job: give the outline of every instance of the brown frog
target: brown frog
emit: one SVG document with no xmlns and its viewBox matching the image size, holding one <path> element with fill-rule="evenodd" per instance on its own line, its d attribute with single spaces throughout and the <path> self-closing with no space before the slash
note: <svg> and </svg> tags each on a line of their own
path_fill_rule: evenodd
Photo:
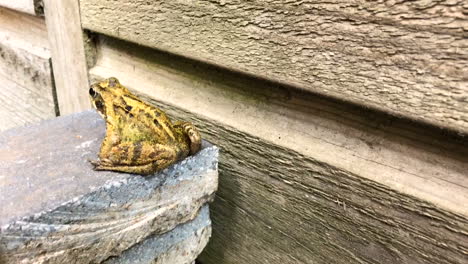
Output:
<svg viewBox="0 0 468 264">
<path fill-rule="evenodd" d="M 92 161 L 95 170 L 108 170 L 148 175 L 163 169 L 174 163 L 198 152 L 201 147 L 201 137 L 197 129 L 190 122 L 177 121 L 173 123 L 162 110 L 141 100 L 120 84 L 116 78 L 112 77 L 90 86 L 89 93 L 93 105 L 106 121 L 106 134 L 101 146 L 99 157 L 99 161 Z"/>
</svg>

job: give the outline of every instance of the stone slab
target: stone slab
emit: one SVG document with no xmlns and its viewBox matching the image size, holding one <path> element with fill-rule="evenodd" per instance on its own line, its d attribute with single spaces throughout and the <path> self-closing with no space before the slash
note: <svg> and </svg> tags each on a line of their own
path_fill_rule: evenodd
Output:
<svg viewBox="0 0 468 264">
<path fill-rule="evenodd" d="M 209 210 L 208 206 L 203 206 L 196 218 L 189 222 L 180 225 L 176 228 L 164 234 L 149 237 L 144 241 L 123 252 L 119 257 L 112 257 L 102 263 L 107 264 L 132 264 L 136 263 L 143 264 L 149 263 L 156 264 L 187 264 L 192 263 L 205 247 L 211 235 L 211 221 L 209 215 Z"/>
<path fill-rule="evenodd" d="M 145 177 L 137 175 L 94 171 L 88 161 L 95 158 L 105 130 L 103 120 L 93 110 L 42 122 L 35 125 L 8 130 L 0 135 L 0 237 L 0 258 L 9 262 L 19 261 L 41 263 L 63 263 L 69 261 L 76 263 L 101 262 L 113 256 L 119 256 L 122 252 L 143 241 L 151 235 L 163 234 L 196 217 L 201 207 L 211 200 L 217 187 L 217 161 L 218 149 L 205 141 L 199 153 L 154 175 Z"/>
</svg>

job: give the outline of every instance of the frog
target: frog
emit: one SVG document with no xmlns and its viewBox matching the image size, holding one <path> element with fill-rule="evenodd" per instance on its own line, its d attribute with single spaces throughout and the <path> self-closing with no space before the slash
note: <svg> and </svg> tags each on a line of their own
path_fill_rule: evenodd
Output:
<svg viewBox="0 0 468 264">
<path fill-rule="evenodd" d="M 94 170 L 105 170 L 144 175 L 149 175 L 162 170 L 177 162 L 182 160 L 191 155 L 195 155 L 201 148 L 202 139 L 198 130 L 192 123 L 184 121 L 172 121 L 164 111 L 154 105 L 142 100 L 121 84 L 117 78 L 111 77 L 92 84 L 89 89 L 90 100 L 93 106 L 106 122 L 106 131 L 98 155 L 99 160 L 91 161 Z"/>
</svg>

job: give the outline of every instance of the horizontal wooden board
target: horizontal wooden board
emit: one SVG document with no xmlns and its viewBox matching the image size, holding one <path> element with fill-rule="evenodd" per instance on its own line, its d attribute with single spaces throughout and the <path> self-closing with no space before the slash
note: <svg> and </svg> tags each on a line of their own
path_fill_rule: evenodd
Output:
<svg viewBox="0 0 468 264">
<path fill-rule="evenodd" d="M 21 12 L 27 13 L 33 15 L 43 15 L 43 4 L 41 0 L 0 0 L 0 7 L 4 7 L 15 10 Z"/>
<path fill-rule="evenodd" d="M 163 108 L 174 118 L 193 121 L 202 131 L 203 137 L 221 146 L 220 169 L 220 187 L 213 207 L 214 235 L 202 259 L 203 263 L 445 263 L 464 263 L 468 246 L 468 211 L 464 204 L 468 204 L 468 166 L 467 143 L 437 131 L 395 118 L 297 91 L 274 83 L 265 82 L 131 44 L 105 38 L 98 46 L 96 66 L 89 71 L 94 79 L 117 76 L 122 83 Z"/>
<path fill-rule="evenodd" d="M 0 131 L 30 123 L 36 122 L 45 119 L 55 117 L 54 106 L 53 101 L 45 95 L 40 94 L 32 87 L 30 88 L 20 85 L 9 78 L 7 78 L 0 74 L 0 81 L 1 85 L 0 94 Z M 50 95 L 52 91 L 48 91 Z M 1 67 L 1 61 L 0 63 L 0 69 Z"/>
<path fill-rule="evenodd" d="M 48 49 L 48 43 L 44 20 L 40 18 L 12 11 L 4 8 L 0 8 L 0 80 L 1 85 L 0 94 L 0 103 L 1 121 L 0 130 L 53 117 L 55 117 L 57 113 L 54 97 L 54 90 L 52 78 L 52 71 L 50 63 L 50 53 Z"/>
<path fill-rule="evenodd" d="M 452 129 L 464 133 L 468 132 L 468 23 L 467 6 L 463 0 L 447 1 L 360 1 L 281 1 L 275 0 L 259 1 L 202 1 L 80 0 L 82 23 L 84 28 L 209 63 L 298 87 L 304 90 L 337 98 L 394 114 Z"/>
<path fill-rule="evenodd" d="M 46 26 L 43 18 L 37 17 L 0 7 L 0 37 L 1 43 L 14 47 L 28 51 L 30 53 L 43 58 L 50 58 L 49 42 L 48 39 Z"/>
</svg>

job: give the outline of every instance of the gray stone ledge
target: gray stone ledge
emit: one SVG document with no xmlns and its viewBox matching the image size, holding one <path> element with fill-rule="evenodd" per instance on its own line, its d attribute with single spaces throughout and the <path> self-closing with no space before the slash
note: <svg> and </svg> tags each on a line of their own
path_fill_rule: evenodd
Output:
<svg viewBox="0 0 468 264">
<path fill-rule="evenodd" d="M 192 263 L 201 252 L 207 243 L 211 233 L 211 222 L 209 216 L 209 211 L 208 206 L 203 206 L 196 218 L 189 222 L 180 225 L 167 233 L 160 235 L 151 236 L 144 241 L 123 252 L 120 256 L 111 258 L 103 262 L 106 264 L 132 264 L 137 263 L 144 264 L 148 263 L 159 264 L 187 264 Z"/>
<path fill-rule="evenodd" d="M 39 263 L 75 263 L 124 262 L 132 253 L 145 248 L 157 259 L 165 259 L 172 253 L 168 252 L 156 257 L 154 252 L 163 252 L 156 241 L 165 241 L 160 247 L 171 243 L 158 236 L 164 234 L 174 237 L 174 245 L 184 246 L 191 254 L 186 254 L 186 260 L 189 264 L 206 244 L 211 232 L 207 209 L 199 210 L 213 197 L 217 187 L 217 165 L 218 149 L 205 141 L 200 153 L 151 176 L 144 176 L 92 170 L 88 160 L 95 159 L 105 130 L 103 120 L 93 110 L 46 121 L 36 125 L 12 129 L 0 134 L 0 227 L 0 261 L 13 262 L 21 261 Z M 182 224 L 198 223 L 198 218 L 206 220 L 204 225 L 193 225 L 189 235 L 183 240 L 175 239 L 181 237 Z M 151 250 L 147 247 L 156 247 Z"/>
</svg>

